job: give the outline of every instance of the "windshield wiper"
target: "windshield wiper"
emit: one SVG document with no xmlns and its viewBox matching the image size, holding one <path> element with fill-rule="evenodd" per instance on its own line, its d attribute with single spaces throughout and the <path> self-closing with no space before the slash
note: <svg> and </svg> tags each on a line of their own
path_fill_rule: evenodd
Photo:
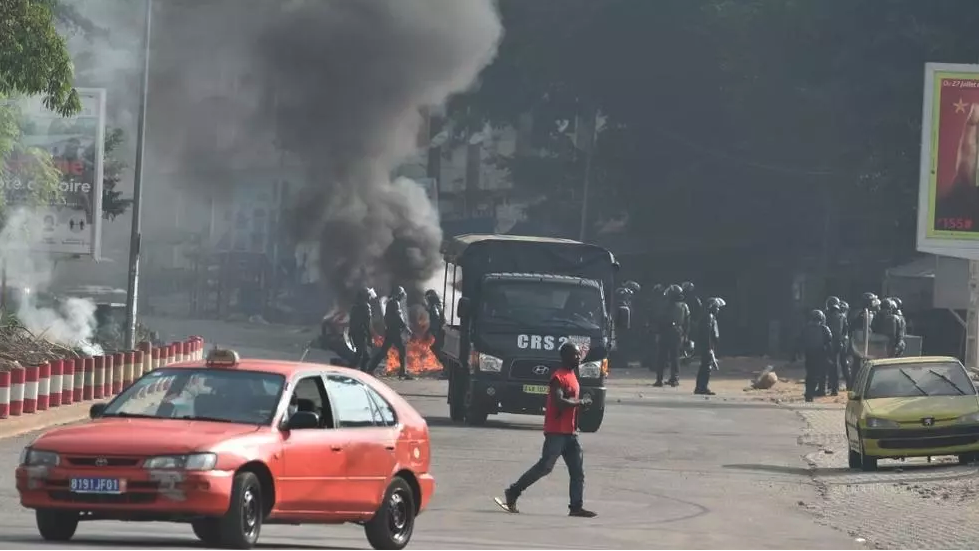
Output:
<svg viewBox="0 0 980 551">
<path fill-rule="evenodd" d="M 598 329 L 599 326 L 592 322 L 584 319 L 580 320 L 572 318 L 560 317 L 553 317 L 544 321 L 545 324 L 560 323 L 577 328 L 592 329 Z"/>
<path fill-rule="evenodd" d="M 121 412 L 115 413 L 104 413 L 99 416 L 104 418 L 108 417 L 133 418 L 162 418 L 155 415 Z"/>
<path fill-rule="evenodd" d="M 897 370 L 909 380 L 916 389 L 924 396 L 928 396 L 928 393 L 918 385 L 914 378 L 902 369 Z"/>
<path fill-rule="evenodd" d="M 178 418 L 184 420 L 207 421 L 211 422 L 230 423 L 238 423 L 238 421 L 231 420 L 223 418 L 211 417 L 207 416 L 189 415 L 185 415 Z"/>
<path fill-rule="evenodd" d="M 967 393 L 947 376 L 944 374 L 935 371 L 929 368 L 928 372 L 943 380 L 951 386 L 961 395 L 965 395 Z"/>
</svg>

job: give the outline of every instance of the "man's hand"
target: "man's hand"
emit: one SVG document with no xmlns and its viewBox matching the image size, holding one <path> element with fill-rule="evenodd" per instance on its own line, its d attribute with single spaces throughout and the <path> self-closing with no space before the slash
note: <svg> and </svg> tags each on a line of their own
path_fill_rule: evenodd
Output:
<svg viewBox="0 0 980 551">
<path fill-rule="evenodd" d="M 592 396 L 586 395 L 580 400 L 580 404 L 583 406 L 587 407 L 592 405 L 593 401 L 591 397 Z"/>
</svg>

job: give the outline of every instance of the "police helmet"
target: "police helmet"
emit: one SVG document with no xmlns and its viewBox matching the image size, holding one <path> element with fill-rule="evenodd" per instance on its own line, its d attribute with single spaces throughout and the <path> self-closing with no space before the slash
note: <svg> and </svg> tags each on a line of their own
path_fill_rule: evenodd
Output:
<svg viewBox="0 0 980 551">
<path fill-rule="evenodd" d="M 406 295 L 405 289 L 401 286 L 394 286 L 391 293 L 388 299 L 395 300 L 402 300 Z"/>
<path fill-rule="evenodd" d="M 811 322 L 821 323 L 821 324 L 826 322 L 826 317 L 822 310 L 815 309 L 810 312 L 809 318 Z"/>
<path fill-rule="evenodd" d="M 363 287 L 358 291 L 357 296 L 357 300 L 360 302 L 365 302 L 370 300 L 373 292 L 371 288 L 367 287 Z"/>
<path fill-rule="evenodd" d="M 840 300 L 840 310 L 845 313 L 849 311 L 849 305 L 846 301 L 842 300 Z"/>
<path fill-rule="evenodd" d="M 665 297 L 675 300 L 679 300 L 683 299 L 684 292 L 681 286 L 676 284 L 672 284 L 668 286 L 664 293 Z"/>
<path fill-rule="evenodd" d="M 439 295 L 434 289 L 430 289 L 425 292 L 425 298 L 429 304 L 436 304 L 441 301 Z"/>
<path fill-rule="evenodd" d="M 662 284 L 658 283 L 652 286 L 652 293 L 655 295 L 661 295 L 663 294 L 665 290 L 665 286 Z"/>
<path fill-rule="evenodd" d="M 903 303 L 901 299 L 898 297 L 890 297 L 890 300 L 894 303 L 894 307 L 896 311 L 901 311 L 903 307 Z"/>
<path fill-rule="evenodd" d="M 636 281 L 631 280 L 624 282 L 624 287 L 629 290 L 633 293 L 637 293 L 641 290 L 641 286 Z"/>
<path fill-rule="evenodd" d="M 887 298 L 881 301 L 881 305 L 880 309 L 882 313 L 890 313 L 896 311 L 896 305 L 893 299 Z"/>
<path fill-rule="evenodd" d="M 840 310 L 841 301 L 838 297 L 834 296 L 829 296 L 825 302 L 825 307 L 828 311 L 831 310 Z"/>
<path fill-rule="evenodd" d="M 723 298 L 717 297 L 712 297 L 707 300 L 706 305 L 709 311 L 716 313 L 722 308 L 727 305 Z"/>
<path fill-rule="evenodd" d="M 693 283 L 688 281 L 681 283 L 681 288 L 683 292 L 683 293 L 688 294 L 692 293 L 695 289 L 695 287 Z"/>
</svg>

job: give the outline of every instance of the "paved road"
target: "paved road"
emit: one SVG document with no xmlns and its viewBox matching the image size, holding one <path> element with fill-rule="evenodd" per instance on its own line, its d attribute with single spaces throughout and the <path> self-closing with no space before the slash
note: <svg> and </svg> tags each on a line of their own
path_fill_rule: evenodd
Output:
<svg viewBox="0 0 980 551">
<path fill-rule="evenodd" d="M 770 407 L 717 407 L 692 399 L 642 405 L 618 405 L 610 410 L 600 433 L 582 436 L 586 454 L 588 505 L 601 513 L 598 519 L 571 519 L 566 516 L 567 476 L 561 467 L 522 498 L 523 514 L 516 516 L 501 512 L 490 499 L 535 460 L 541 441 L 538 418 L 502 416 L 483 429 L 449 426 L 441 399 L 413 394 L 409 399 L 431 420 L 434 449 L 434 472 L 439 485 L 432 509 L 418 519 L 414 548 L 523 548 L 527 549 L 624 548 L 854 548 L 854 539 L 817 523 L 799 503 L 817 499 L 796 441 L 803 422 L 792 412 Z M 82 525 L 72 545 L 85 548 L 193 547 L 197 544 L 189 528 L 181 525 L 96 522 Z M 0 549 L 45 548 L 36 534 L 32 513 L 19 508 L 11 477 L 20 449 L 30 441 L 28 437 L 0 441 Z M 262 543 L 271 547 L 319 547 L 366 548 L 362 532 L 358 527 L 275 527 L 264 529 Z"/>
</svg>

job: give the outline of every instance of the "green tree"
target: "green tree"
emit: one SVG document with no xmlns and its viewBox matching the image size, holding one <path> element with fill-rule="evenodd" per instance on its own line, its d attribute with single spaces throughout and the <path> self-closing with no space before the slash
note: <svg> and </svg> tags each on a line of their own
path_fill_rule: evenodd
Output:
<svg viewBox="0 0 980 551">
<path fill-rule="evenodd" d="M 126 163 L 116 158 L 114 153 L 124 140 L 124 134 L 122 129 L 116 128 L 111 130 L 106 134 L 104 149 L 102 215 L 104 219 L 113 220 L 118 216 L 126 212 L 132 205 L 132 199 L 123 199 L 121 191 L 115 190 L 121 179 L 122 171 L 127 167 Z"/>
<path fill-rule="evenodd" d="M 58 35 L 55 25 L 57 12 L 70 21 L 73 13 L 55 0 L 4 0 L 0 5 L 0 79 L 0 181 L 5 182 L 4 192 L 10 192 L 14 182 L 34 181 L 33 193 L 26 197 L 28 203 L 49 203 L 56 199 L 60 175 L 47 152 L 35 147 L 27 147 L 20 143 L 20 113 L 16 103 L 7 99 L 19 96 L 43 95 L 45 106 L 67 117 L 81 109 L 78 93 L 74 90 L 72 64 L 64 39 Z M 0 207 L 5 201 L 8 193 L 0 193 Z M 16 173 L 11 173 L 11 165 L 15 166 Z"/>
</svg>

